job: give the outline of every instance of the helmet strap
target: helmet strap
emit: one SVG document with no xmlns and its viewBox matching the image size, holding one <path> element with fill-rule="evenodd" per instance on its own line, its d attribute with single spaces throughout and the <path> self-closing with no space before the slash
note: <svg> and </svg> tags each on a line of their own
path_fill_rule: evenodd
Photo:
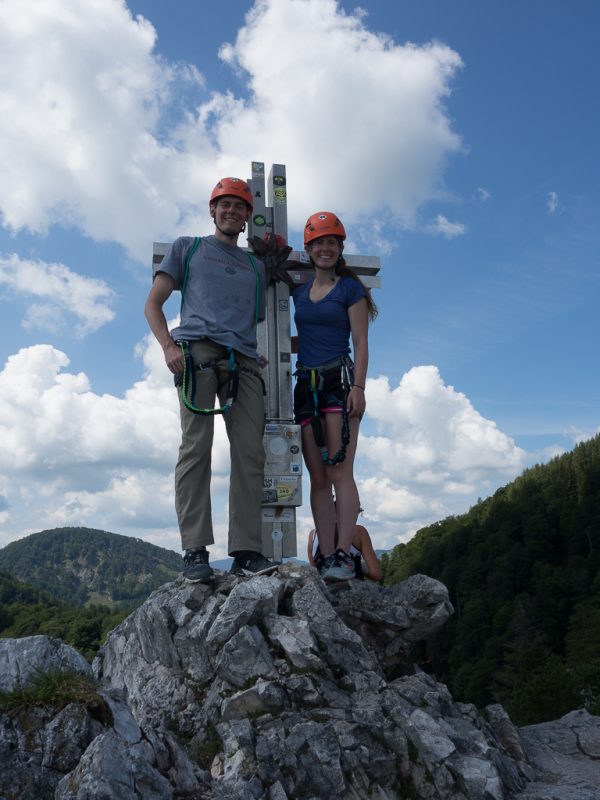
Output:
<svg viewBox="0 0 600 800">
<path fill-rule="evenodd" d="M 219 232 L 228 238 L 233 239 L 237 242 L 237 239 L 240 234 L 233 235 L 225 231 L 218 225 L 217 220 L 217 213 L 218 198 L 216 198 L 213 206 L 211 203 L 210 210 L 210 215 L 213 221 L 215 226 Z M 244 222 L 242 228 L 240 232 L 241 233 L 245 232 L 246 228 L 246 222 Z"/>
</svg>

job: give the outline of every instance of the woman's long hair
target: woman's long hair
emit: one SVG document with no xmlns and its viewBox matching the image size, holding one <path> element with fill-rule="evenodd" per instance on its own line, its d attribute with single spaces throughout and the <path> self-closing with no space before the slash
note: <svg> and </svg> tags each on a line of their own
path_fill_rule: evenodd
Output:
<svg viewBox="0 0 600 800">
<path fill-rule="evenodd" d="M 340 256 L 334 271 L 341 277 L 348 277 L 357 281 L 362 284 L 358 275 L 354 270 L 347 266 L 343 255 Z M 369 288 L 363 286 L 366 292 L 365 298 L 367 305 L 369 320 L 374 321 L 378 314 L 378 310 L 376 305 L 372 298 L 371 291 Z"/>
</svg>

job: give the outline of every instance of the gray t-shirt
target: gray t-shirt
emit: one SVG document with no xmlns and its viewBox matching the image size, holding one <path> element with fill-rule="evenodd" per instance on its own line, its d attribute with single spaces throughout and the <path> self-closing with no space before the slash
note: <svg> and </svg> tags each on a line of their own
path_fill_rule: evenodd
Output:
<svg viewBox="0 0 600 800">
<path fill-rule="evenodd" d="M 230 347 L 252 358 L 257 358 L 256 319 L 263 319 L 265 314 L 265 294 L 266 278 L 264 264 L 252 254 L 252 261 L 250 255 L 239 247 L 222 243 L 213 235 L 202 237 L 190 261 L 188 274 L 184 289 L 180 325 L 170 332 L 174 340 L 197 340 L 205 337 L 219 344 Z M 184 281 L 186 260 L 194 242 L 194 237 L 180 237 L 174 241 L 157 270 L 168 274 L 173 278 L 176 290 L 181 290 Z"/>
</svg>

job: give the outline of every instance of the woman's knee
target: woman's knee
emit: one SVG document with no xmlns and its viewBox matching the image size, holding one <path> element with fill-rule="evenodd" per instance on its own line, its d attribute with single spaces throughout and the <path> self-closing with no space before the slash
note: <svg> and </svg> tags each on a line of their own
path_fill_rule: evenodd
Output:
<svg viewBox="0 0 600 800">
<path fill-rule="evenodd" d="M 325 470 L 319 468 L 317 469 L 309 469 L 310 482 L 312 490 L 323 491 L 327 490 L 331 491 L 332 483 Z"/>
<path fill-rule="evenodd" d="M 357 487 L 352 472 L 345 474 L 339 472 L 331 476 L 331 482 L 337 498 L 342 494 L 357 493 Z"/>
</svg>

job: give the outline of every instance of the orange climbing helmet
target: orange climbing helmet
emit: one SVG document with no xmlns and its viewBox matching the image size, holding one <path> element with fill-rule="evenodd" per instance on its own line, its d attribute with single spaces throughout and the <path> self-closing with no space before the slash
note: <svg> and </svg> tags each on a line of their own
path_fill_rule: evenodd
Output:
<svg viewBox="0 0 600 800">
<path fill-rule="evenodd" d="M 331 212 L 316 212 L 309 217 L 304 228 L 304 246 L 318 238 L 325 236 L 333 236 L 340 237 L 343 241 L 346 237 L 346 233 L 343 225 L 339 218 Z"/>
<path fill-rule="evenodd" d="M 210 197 L 209 206 L 216 202 L 219 197 L 226 196 L 234 196 L 239 198 L 246 202 L 252 211 L 253 205 L 253 199 L 252 194 L 248 185 L 244 180 L 233 177 L 225 177 L 218 182 L 212 192 Z"/>
</svg>

